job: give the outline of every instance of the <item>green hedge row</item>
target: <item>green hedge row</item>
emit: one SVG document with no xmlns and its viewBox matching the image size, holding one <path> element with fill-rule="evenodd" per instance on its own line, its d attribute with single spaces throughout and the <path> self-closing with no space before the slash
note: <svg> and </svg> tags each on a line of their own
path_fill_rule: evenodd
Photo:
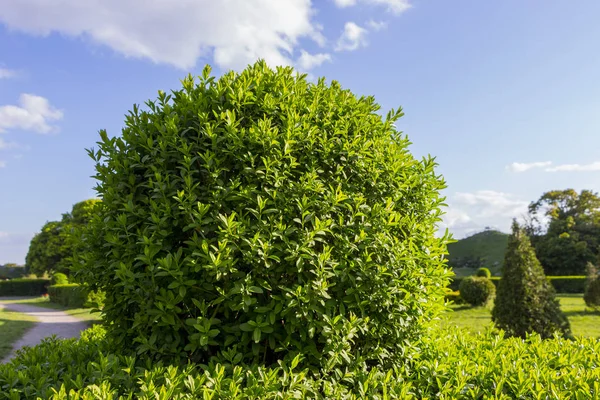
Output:
<svg viewBox="0 0 600 400">
<path fill-rule="evenodd" d="M 268 367 L 242 364 L 233 357 L 231 363 L 217 364 L 210 362 L 205 364 L 167 365 L 112 353 L 105 341 L 103 328 L 98 326 L 82 333 L 80 341 L 47 339 L 39 345 L 22 350 L 13 361 L 0 366 L 0 399 L 43 399 L 66 400 L 109 399 L 257 399 L 466 399 L 600 399 L 599 340 L 592 338 L 542 340 L 538 335 L 532 335 L 525 340 L 518 338 L 504 338 L 495 331 L 476 335 L 456 329 L 441 331 L 422 340 L 420 357 L 407 360 L 405 367 L 388 369 L 355 367 L 342 371 L 310 371 L 298 367 L 298 359 Z"/>
<path fill-rule="evenodd" d="M 51 302 L 67 307 L 79 308 L 83 307 L 87 300 L 89 289 L 84 286 L 76 284 L 59 284 L 50 286 L 49 285 L 48 292 Z"/>
<path fill-rule="evenodd" d="M 88 307 L 101 307 L 104 300 L 104 294 L 98 292 L 90 291 L 88 287 L 77 284 L 59 284 L 50 286 L 49 285 L 48 292 L 51 302 L 67 307 L 75 308 Z"/>
<path fill-rule="evenodd" d="M 586 278 L 585 276 L 548 276 L 547 278 L 554 287 L 557 293 L 567 293 L 580 294 L 584 293 L 584 290 Z M 463 278 L 454 278 L 450 283 L 448 287 L 454 291 L 458 290 L 458 289 Z M 501 278 L 499 277 L 492 277 L 491 279 L 493 283 L 497 286 Z"/>
<path fill-rule="evenodd" d="M 22 278 L 20 279 L 15 279 L 4 281 L 0 281 L 0 296 L 38 296 L 47 293 L 47 288 L 50 284 L 50 280 L 41 278 L 39 279 L 26 279 Z"/>
</svg>

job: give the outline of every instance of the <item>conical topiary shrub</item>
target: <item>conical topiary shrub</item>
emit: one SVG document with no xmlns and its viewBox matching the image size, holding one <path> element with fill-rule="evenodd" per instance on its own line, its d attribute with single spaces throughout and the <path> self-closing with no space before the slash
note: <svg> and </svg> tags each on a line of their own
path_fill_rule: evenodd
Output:
<svg viewBox="0 0 600 400">
<path fill-rule="evenodd" d="M 498 286 L 495 306 L 492 312 L 492 319 L 498 328 L 503 329 L 509 336 L 525 337 L 527 333 L 538 332 L 543 339 L 551 337 L 557 332 L 567 337 L 571 336 L 570 325 L 567 318 L 560 309 L 559 303 L 555 298 L 555 290 L 545 277 L 542 267 L 537 259 L 529 239 L 515 220 L 512 226 L 512 233 L 509 239 L 501 279 Z"/>
<path fill-rule="evenodd" d="M 587 278 L 585 288 L 584 296 L 584 300 L 587 306 L 594 309 L 600 309 L 600 272 L 596 266 L 591 263 L 587 263 Z"/>
</svg>

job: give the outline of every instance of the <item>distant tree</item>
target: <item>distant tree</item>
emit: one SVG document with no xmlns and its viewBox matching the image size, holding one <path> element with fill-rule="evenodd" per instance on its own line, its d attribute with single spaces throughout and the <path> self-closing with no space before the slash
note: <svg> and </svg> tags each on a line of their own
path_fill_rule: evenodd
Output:
<svg viewBox="0 0 600 400">
<path fill-rule="evenodd" d="M 71 259 L 73 250 L 80 227 L 86 224 L 90 219 L 94 211 L 94 207 L 100 200 L 92 199 L 80 202 L 74 205 L 71 212 L 63 214 L 61 221 L 50 221 L 46 223 L 38 234 L 36 234 L 30 243 L 29 251 L 26 257 L 26 264 L 30 272 L 39 275 L 46 273 L 63 273 L 68 275 L 71 265 Z"/>
<path fill-rule="evenodd" d="M 499 282 L 497 292 L 495 305 L 492 312 L 492 319 L 498 328 L 503 329 L 509 336 L 525 337 L 527 333 L 537 332 L 544 338 L 552 337 L 556 333 L 569 337 L 571 336 L 570 325 L 567 317 L 563 314 L 555 297 L 555 290 L 547 279 L 524 230 L 514 221 L 512 227 L 512 233 L 509 240 L 502 272 L 502 278 Z"/>
<path fill-rule="evenodd" d="M 0 266 L 0 279 L 8 279 L 19 278 L 28 274 L 27 268 L 23 265 L 19 265 L 15 263 L 7 263 Z"/>
<path fill-rule="evenodd" d="M 530 237 L 538 258 L 548 275 L 584 275 L 587 263 L 596 261 L 600 253 L 600 197 L 592 191 L 584 190 L 579 193 L 572 189 L 558 191 L 551 191 L 543 194 L 539 200 L 530 204 L 525 229 Z"/>
</svg>

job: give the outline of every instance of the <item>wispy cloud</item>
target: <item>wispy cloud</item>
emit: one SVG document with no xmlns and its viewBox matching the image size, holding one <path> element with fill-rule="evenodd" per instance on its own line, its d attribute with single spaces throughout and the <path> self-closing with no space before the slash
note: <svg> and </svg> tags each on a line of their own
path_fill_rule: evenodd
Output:
<svg viewBox="0 0 600 400">
<path fill-rule="evenodd" d="M 49 133 L 57 131 L 57 127 L 51 124 L 53 121 L 57 121 L 63 119 L 63 112 L 52 106 L 46 98 L 40 96 L 29 94 L 22 94 L 19 98 L 19 105 L 8 105 L 0 106 L 0 133 L 13 129 L 27 130 L 42 133 Z"/>
<path fill-rule="evenodd" d="M 5 150 L 18 148 L 19 147 L 17 143 L 15 142 L 8 142 L 0 138 L 0 150 Z"/>
<path fill-rule="evenodd" d="M 387 11 L 396 14 L 400 14 L 408 10 L 412 6 L 408 0 L 334 0 L 334 2 L 338 7 L 343 8 L 354 6 L 360 3 L 368 5 L 382 6 L 386 8 Z"/>
<path fill-rule="evenodd" d="M 519 218 L 527 212 L 528 201 L 526 201 L 513 194 L 489 190 L 481 190 L 473 192 L 457 192 L 450 196 L 447 201 L 448 205 L 448 210 L 440 227 L 443 229 L 447 228 L 458 238 L 483 230 L 486 227 L 507 231 L 509 228 L 512 218 Z"/>
<path fill-rule="evenodd" d="M 544 171 L 551 172 L 559 172 L 564 171 L 568 172 L 587 171 L 600 171 L 600 162 L 594 162 L 589 164 L 563 164 L 548 168 Z"/>
<path fill-rule="evenodd" d="M 510 171 L 519 173 L 534 169 L 542 169 L 546 172 L 575 172 L 596 171 L 600 171 L 600 161 L 587 164 L 564 164 L 553 166 L 551 161 L 542 162 L 522 163 L 515 162 L 507 166 L 506 169 Z"/>
<path fill-rule="evenodd" d="M 383 21 L 376 21 L 371 19 L 367 21 L 367 26 L 373 31 L 379 31 L 387 28 L 387 22 Z"/>
<path fill-rule="evenodd" d="M 353 51 L 358 49 L 367 45 L 366 37 L 368 32 L 365 28 L 361 27 L 353 22 L 348 22 L 344 25 L 344 29 L 340 37 L 337 42 L 335 50 L 338 51 Z"/>
<path fill-rule="evenodd" d="M 17 76 L 17 71 L 5 68 L 1 68 L 0 66 L 0 79 L 6 79 L 13 78 Z"/>
<path fill-rule="evenodd" d="M 549 161 L 544 161 L 546 162 L 541 162 L 523 163 L 515 162 L 507 166 L 506 169 L 513 172 L 524 172 L 531 169 L 542 168 L 550 166 L 553 163 Z"/>
</svg>

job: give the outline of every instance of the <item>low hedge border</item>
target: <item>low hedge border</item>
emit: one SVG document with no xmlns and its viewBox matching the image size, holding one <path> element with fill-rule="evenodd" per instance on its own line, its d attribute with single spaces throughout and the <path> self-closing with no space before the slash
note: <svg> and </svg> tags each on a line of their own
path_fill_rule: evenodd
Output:
<svg viewBox="0 0 600 400">
<path fill-rule="evenodd" d="M 40 296 L 46 293 L 51 280 L 42 278 L 36 279 L 30 279 L 20 278 L 4 281 L 0 281 L 0 296 Z"/>
<path fill-rule="evenodd" d="M 90 291 L 88 287 L 82 285 L 71 283 L 73 284 L 61 284 L 49 286 L 48 291 L 49 297 L 51 302 L 67 307 L 74 308 L 90 307 L 97 308 L 101 308 L 104 301 L 104 292 L 98 292 Z"/>
<path fill-rule="evenodd" d="M 48 292 L 51 302 L 67 307 L 78 308 L 84 307 L 88 297 L 89 289 L 85 286 L 77 284 L 59 284 L 50 286 L 49 285 Z"/>
<path fill-rule="evenodd" d="M 557 293 L 583 294 L 585 288 L 586 276 L 547 276 L 547 278 L 554 287 Z M 460 283 L 464 278 L 454 278 L 447 287 L 454 291 L 458 290 Z M 492 282 L 497 286 L 501 278 L 502 277 L 491 277 Z"/>
</svg>

